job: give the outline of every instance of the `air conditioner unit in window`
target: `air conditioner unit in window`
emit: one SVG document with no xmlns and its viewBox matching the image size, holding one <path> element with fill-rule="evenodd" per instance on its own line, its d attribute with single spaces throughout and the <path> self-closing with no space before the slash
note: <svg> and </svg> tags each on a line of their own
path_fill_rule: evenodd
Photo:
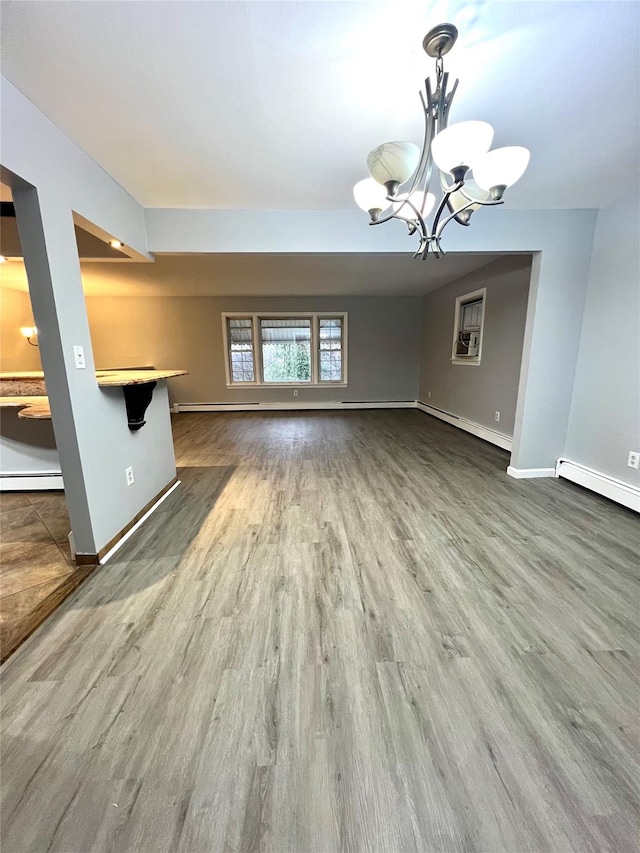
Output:
<svg viewBox="0 0 640 853">
<path fill-rule="evenodd" d="M 459 335 L 459 341 L 462 346 L 462 351 L 457 352 L 456 357 L 460 358 L 471 357 L 478 357 L 479 335 L 478 331 L 461 331 Z"/>
</svg>

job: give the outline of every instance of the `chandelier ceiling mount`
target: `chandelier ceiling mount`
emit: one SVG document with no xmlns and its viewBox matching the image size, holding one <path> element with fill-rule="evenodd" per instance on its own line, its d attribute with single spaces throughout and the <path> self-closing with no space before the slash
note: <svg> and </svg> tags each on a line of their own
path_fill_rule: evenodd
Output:
<svg viewBox="0 0 640 853">
<path fill-rule="evenodd" d="M 435 27 L 427 33 L 423 40 L 423 50 L 432 58 L 440 58 L 446 55 L 453 47 L 458 37 L 458 30 L 453 24 L 442 24 Z"/>
</svg>

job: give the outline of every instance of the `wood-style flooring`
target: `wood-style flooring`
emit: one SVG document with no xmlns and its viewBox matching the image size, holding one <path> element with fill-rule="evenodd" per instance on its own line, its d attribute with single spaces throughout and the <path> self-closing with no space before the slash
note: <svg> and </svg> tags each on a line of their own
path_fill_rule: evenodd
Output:
<svg viewBox="0 0 640 853">
<path fill-rule="evenodd" d="M 92 567 L 79 568 L 72 562 L 68 540 L 70 524 L 63 492 L 29 493 L 11 493 L 0 494 L 0 660 L 5 660 L 92 571 Z"/>
<path fill-rule="evenodd" d="M 269 414 L 180 414 L 173 422 L 182 484 L 111 561 L 96 571 L 2 667 L 2 849 L 11 853 L 55 851 L 66 853 L 226 853 L 232 851 L 283 853 L 456 853 L 463 850 L 490 853 L 630 853 L 638 851 L 638 526 L 634 514 L 568 483 L 552 480 L 517 481 L 506 476 L 507 453 L 413 409 Z"/>
</svg>

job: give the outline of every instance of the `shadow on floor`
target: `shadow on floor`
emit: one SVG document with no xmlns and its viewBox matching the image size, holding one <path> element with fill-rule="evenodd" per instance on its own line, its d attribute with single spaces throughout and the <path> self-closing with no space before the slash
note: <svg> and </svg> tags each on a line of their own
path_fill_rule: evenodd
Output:
<svg viewBox="0 0 640 853">
<path fill-rule="evenodd" d="M 176 569 L 233 474 L 234 467 L 180 468 L 177 473 L 181 483 L 148 520 L 105 565 L 77 567 L 71 560 L 67 537 L 70 525 L 63 493 L 13 493 L 3 495 L 0 516 L 0 562 L 1 566 L 0 607 L 0 663 L 5 660 L 93 573 L 110 573 L 109 591 L 93 599 L 91 591 L 83 586 L 81 607 L 98 606 L 120 598 L 125 598 L 156 584 Z M 145 554 L 152 542 L 155 552 L 164 556 L 145 561 Z M 131 561 L 135 561 L 136 569 L 131 571 Z M 74 606 L 75 598 L 68 606 Z"/>
</svg>

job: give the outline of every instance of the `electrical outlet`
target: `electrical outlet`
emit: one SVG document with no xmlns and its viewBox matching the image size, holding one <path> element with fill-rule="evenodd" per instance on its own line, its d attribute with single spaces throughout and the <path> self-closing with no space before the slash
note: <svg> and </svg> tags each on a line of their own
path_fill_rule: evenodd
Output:
<svg viewBox="0 0 640 853">
<path fill-rule="evenodd" d="M 640 461 L 640 452 L 635 452 L 631 451 L 628 455 L 628 459 L 627 466 L 631 468 L 638 469 Z"/>
<path fill-rule="evenodd" d="M 430 399 L 432 395 L 430 390 L 429 392 L 428 390 L 428 399 Z"/>
<path fill-rule="evenodd" d="M 495 413 L 495 421 L 498 422 L 500 421 L 500 413 L 501 412 L 497 411 Z"/>
<path fill-rule="evenodd" d="M 293 392 L 293 396 L 296 397 L 300 394 L 299 393 L 298 389 L 294 389 Z"/>
<path fill-rule="evenodd" d="M 134 476 L 133 469 L 130 465 L 130 467 L 126 468 L 125 472 L 127 485 L 130 486 L 134 483 Z"/>
<path fill-rule="evenodd" d="M 83 347 L 77 345 L 73 347 L 75 366 L 78 369 L 85 369 L 86 367 L 84 351 Z"/>
</svg>

